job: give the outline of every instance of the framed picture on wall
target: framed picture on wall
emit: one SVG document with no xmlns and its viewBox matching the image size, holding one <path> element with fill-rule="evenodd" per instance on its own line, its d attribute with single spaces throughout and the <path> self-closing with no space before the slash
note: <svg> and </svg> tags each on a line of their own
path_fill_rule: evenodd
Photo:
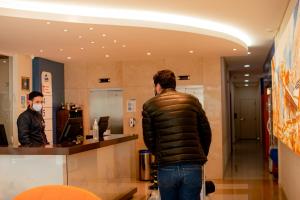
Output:
<svg viewBox="0 0 300 200">
<path fill-rule="evenodd" d="M 28 77 L 21 77 L 21 88 L 22 90 L 26 90 L 29 91 L 30 89 L 30 78 Z"/>
</svg>

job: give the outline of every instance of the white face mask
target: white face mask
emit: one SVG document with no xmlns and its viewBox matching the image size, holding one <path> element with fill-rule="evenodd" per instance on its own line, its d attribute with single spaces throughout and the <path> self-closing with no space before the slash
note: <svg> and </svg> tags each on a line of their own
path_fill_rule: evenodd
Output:
<svg viewBox="0 0 300 200">
<path fill-rule="evenodd" d="M 38 112 L 40 112 L 42 109 L 42 104 L 33 104 L 32 108 L 34 108 L 32 109 Z"/>
</svg>

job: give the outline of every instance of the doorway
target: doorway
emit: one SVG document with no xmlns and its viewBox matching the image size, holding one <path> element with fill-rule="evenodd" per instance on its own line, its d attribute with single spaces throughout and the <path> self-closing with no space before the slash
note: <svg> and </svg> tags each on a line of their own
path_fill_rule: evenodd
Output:
<svg viewBox="0 0 300 200">
<path fill-rule="evenodd" d="M 234 118 L 234 128 L 233 135 L 234 141 L 245 140 L 260 140 L 261 136 L 260 125 L 260 95 L 259 85 L 255 86 L 250 86 L 246 87 L 242 86 L 233 86 L 234 92 L 233 91 L 234 97 L 233 106 Z"/>
<path fill-rule="evenodd" d="M 257 108 L 257 103 L 255 98 L 250 98 L 248 99 L 240 99 L 240 130 L 239 139 L 257 139 L 257 130 L 258 132 L 257 125 L 257 112 L 256 114 Z"/>
</svg>

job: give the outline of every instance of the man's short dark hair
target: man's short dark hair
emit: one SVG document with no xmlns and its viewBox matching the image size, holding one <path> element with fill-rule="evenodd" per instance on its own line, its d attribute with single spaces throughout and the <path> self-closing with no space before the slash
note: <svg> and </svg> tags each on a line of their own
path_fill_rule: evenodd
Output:
<svg viewBox="0 0 300 200">
<path fill-rule="evenodd" d="M 154 82 L 155 86 L 159 83 L 162 89 L 165 89 L 170 88 L 175 89 L 176 87 L 176 80 L 174 72 L 173 72 L 170 70 L 160 70 L 162 71 L 158 71 L 153 77 Z"/>
<path fill-rule="evenodd" d="M 40 97 L 38 96 L 43 97 L 43 94 L 40 92 L 36 91 L 32 91 L 29 95 L 29 100 L 33 101 L 32 100 L 36 97 Z"/>
</svg>

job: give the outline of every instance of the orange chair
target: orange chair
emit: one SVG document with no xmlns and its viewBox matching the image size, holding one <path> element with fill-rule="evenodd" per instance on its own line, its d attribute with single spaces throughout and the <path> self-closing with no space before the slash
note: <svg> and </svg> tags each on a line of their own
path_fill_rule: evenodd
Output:
<svg viewBox="0 0 300 200">
<path fill-rule="evenodd" d="M 101 199 L 92 193 L 86 190 L 79 188 L 71 186 L 59 185 L 48 185 L 46 186 L 42 186 L 30 189 L 18 195 L 13 199 L 16 200 L 101 200 Z"/>
</svg>

